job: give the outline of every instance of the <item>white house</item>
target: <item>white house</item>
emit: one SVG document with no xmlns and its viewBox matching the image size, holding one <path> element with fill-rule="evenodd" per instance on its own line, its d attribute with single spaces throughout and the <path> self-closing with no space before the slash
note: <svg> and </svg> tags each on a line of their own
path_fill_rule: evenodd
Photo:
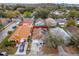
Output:
<svg viewBox="0 0 79 59">
<path fill-rule="evenodd" d="M 51 11 L 50 14 L 60 15 L 64 14 L 64 12 L 56 10 L 57 11 Z"/>
</svg>

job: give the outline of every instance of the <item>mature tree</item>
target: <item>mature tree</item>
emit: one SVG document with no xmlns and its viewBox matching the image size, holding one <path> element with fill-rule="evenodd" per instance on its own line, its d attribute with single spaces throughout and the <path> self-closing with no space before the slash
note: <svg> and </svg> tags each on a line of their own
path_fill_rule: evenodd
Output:
<svg viewBox="0 0 79 59">
<path fill-rule="evenodd" d="M 73 10 L 70 10 L 69 14 L 70 15 L 68 16 L 73 18 L 78 16 L 78 10 L 77 12 L 74 8 Z"/>
<path fill-rule="evenodd" d="M 64 13 L 63 15 L 58 15 L 52 14 L 48 14 L 48 17 L 50 17 L 54 19 L 62 18 L 66 18 L 65 17 Z"/>
<path fill-rule="evenodd" d="M 17 16 L 21 13 L 17 10 L 14 11 L 15 16 Z"/>
<path fill-rule="evenodd" d="M 7 18 L 12 18 L 14 14 L 13 15 L 13 11 L 10 11 L 6 10 L 5 15 Z"/>
<path fill-rule="evenodd" d="M 0 18 L 5 17 L 5 15 L 3 10 L 0 10 Z"/>
<path fill-rule="evenodd" d="M 2 23 L 0 23 L 0 30 L 3 26 Z"/>
<path fill-rule="evenodd" d="M 8 18 L 16 17 L 21 13 L 18 11 L 11 11 L 7 10 L 5 13 L 5 16 Z"/>
<path fill-rule="evenodd" d="M 44 42 L 50 47 L 58 48 L 57 47 L 64 44 L 64 39 L 60 38 L 62 37 L 55 36 L 51 36 L 50 33 L 47 37 L 46 35 Z"/>
<path fill-rule="evenodd" d="M 40 7 L 35 9 L 35 13 L 32 15 L 36 17 L 34 18 L 43 18 L 44 19 L 48 17 L 49 11 L 48 9 L 42 8 Z"/>
<path fill-rule="evenodd" d="M 16 9 L 22 14 L 24 13 L 25 9 L 26 8 L 21 8 L 21 7 Z"/>
<path fill-rule="evenodd" d="M 72 19 L 68 20 L 67 21 L 67 26 L 71 26 L 71 25 L 75 26 L 76 24 L 76 20 Z"/>
<path fill-rule="evenodd" d="M 24 13 L 24 17 L 31 17 L 31 12 L 25 11 Z"/>
<path fill-rule="evenodd" d="M 26 6 L 25 10 L 30 12 L 34 12 L 32 11 L 36 8 L 34 7 L 28 7 Z"/>
<path fill-rule="evenodd" d="M 7 47 L 8 46 L 12 46 L 16 45 L 16 42 L 14 41 L 8 41 L 8 39 L 6 39 L 3 44 L 5 44 L 3 45 Z"/>
<path fill-rule="evenodd" d="M 57 15 L 53 14 L 48 14 L 48 17 L 50 17 L 54 19 L 57 19 L 59 17 Z"/>
</svg>

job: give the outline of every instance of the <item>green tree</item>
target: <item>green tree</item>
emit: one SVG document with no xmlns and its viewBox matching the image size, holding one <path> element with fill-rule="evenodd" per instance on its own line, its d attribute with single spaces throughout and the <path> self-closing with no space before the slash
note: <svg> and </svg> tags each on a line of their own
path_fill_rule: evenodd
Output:
<svg viewBox="0 0 79 59">
<path fill-rule="evenodd" d="M 12 33 L 12 31 L 8 31 L 8 34 L 11 35 Z"/>
<path fill-rule="evenodd" d="M 44 42 L 50 47 L 58 48 L 56 47 L 60 46 L 64 44 L 64 39 L 63 39 L 60 37 L 54 36 L 54 37 L 50 35 L 49 35 L 45 37 L 45 41 Z"/>
<path fill-rule="evenodd" d="M 78 16 L 78 10 L 77 12 L 74 8 L 73 10 L 70 10 L 69 14 L 70 15 L 68 16 L 73 18 Z"/>
<path fill-rule="evenodd" d="M 57 19 L 59 17 L 57 15 L 53 14 L 48 14 L 48 17 L 50 17 L 54 19 Z"/>
<path fill-rule="evenodd" d="M 3 26 L 2 23 L 0 23 L 0 30 Z"/>
<path fill-rule="evenodd" d="M 35 9 L 35 13 L 32 15 L 36 17 L 34 18 L 43 18 L 44 19 L 48 17 L 49 11 L 48 9 L 42 8 L 40 7 Z"/>
<path fill-rule="evenodd" d="M 2 10 L 0 10 L 0 18 L 6 17 L 5 16 L 4 11 Z"/>
<path fill-rule="evenodd" d="M 20 12 L 16 10 L 15 11 L 7 10 L 6 10 L 5 15 L 7 18 L 11 18 L 16 17 L 20 14 Z"/>
<path fill-rule="evenodd" d="M 10 41 L 6 40 L 5 39 L 4 46 L 12 46 L 16 45 L 16 42 L 14 41 Z"/>
<path fill-rule="evenodd" d="M 67 26 L 71 26 L 71 25 L 75 26 L 76 24 L 76 20 L 72 19 L 68 20 L 67 21 Z"/>
<path fill-rule="evenodd" d="M 24 17 L 31 17 L 31 12 L 25 11 L 24 13 Z"/>
<path fill-rule="evenodd" d="M 54 19 L 63 18 L 66 16 L 64 15 L 58 15 L 52 14 L 48 14 L 48 17 L 50 17 Z"/>
</svg>

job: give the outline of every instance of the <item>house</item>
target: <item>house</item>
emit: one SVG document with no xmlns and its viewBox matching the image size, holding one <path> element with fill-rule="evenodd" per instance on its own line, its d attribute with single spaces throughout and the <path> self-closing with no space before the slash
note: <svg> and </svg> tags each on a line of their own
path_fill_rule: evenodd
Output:
<svg viewBox="0 0 79 59">
<path fill-rule="evenodd" d="M 79 18 L 75 18 L 76 22 L 76 25 L 79 25 Z"/>
<path fill-rule="evenodd" d="M 12 20 L 7 18 L 0 18 L 0 23 L 5 26 L 6 25 L 11 22 L 12 22 Z"/>
<path fill-rule="evenodd" d="M 60 19 L 56 19 L 58 25 L 61 25 L 59 26 L 64 27 L 65 26 L 67 22 L 66 23 L 66 18 L 63 19 L 59 18 Z"/>
<path fill-rule="evenodd" d="M 44 26 L 45 24 L 43 19 L 40 18 L 36 20 L 35 25 L 36 26 Z"/>
<path fill-rule="evenodd" d="M 76 21 L 76 25 L 79 25 L 79 21 Z"/>
<path fill-rule="evenodd" d="M 22 38 L 26 38 L 27 39 L 30 34 L 30 32 L 32 27 L 33 21 L 32 23 L 31 19 L 27 19 L 27 20 L 23 22 L 21 26 L 18 26 L 16 30 L 11 36 L 9 39 L 10 40 L 12 40 L 20 42 L 20 41 Z M 28 22 L 28 20 L 29 20 L 29 21 Z"/>
<path fill-rule="evenodd" d="M 64 12 L 56 10 L 55 11 L 51 11 L 50 14 L 61 15 L 65 14 L 64 13 Z"/>
</svg>

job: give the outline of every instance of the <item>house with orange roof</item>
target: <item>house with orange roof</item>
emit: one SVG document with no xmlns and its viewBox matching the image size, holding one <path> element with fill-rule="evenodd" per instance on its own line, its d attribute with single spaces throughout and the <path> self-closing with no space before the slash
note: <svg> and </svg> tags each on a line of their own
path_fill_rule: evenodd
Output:
<svg viewBox="0 0 79 59">
<path fill-rule="evenodd" d="M 31 23 L 23 22 L 21 26 L 18 26 L 18 28 L 16 30 L 9 39 L 10 40 L 19 41 L 23 38 L 27 39 L 30 33 L 32 26 L 32 21 Z"/>
</svg>

